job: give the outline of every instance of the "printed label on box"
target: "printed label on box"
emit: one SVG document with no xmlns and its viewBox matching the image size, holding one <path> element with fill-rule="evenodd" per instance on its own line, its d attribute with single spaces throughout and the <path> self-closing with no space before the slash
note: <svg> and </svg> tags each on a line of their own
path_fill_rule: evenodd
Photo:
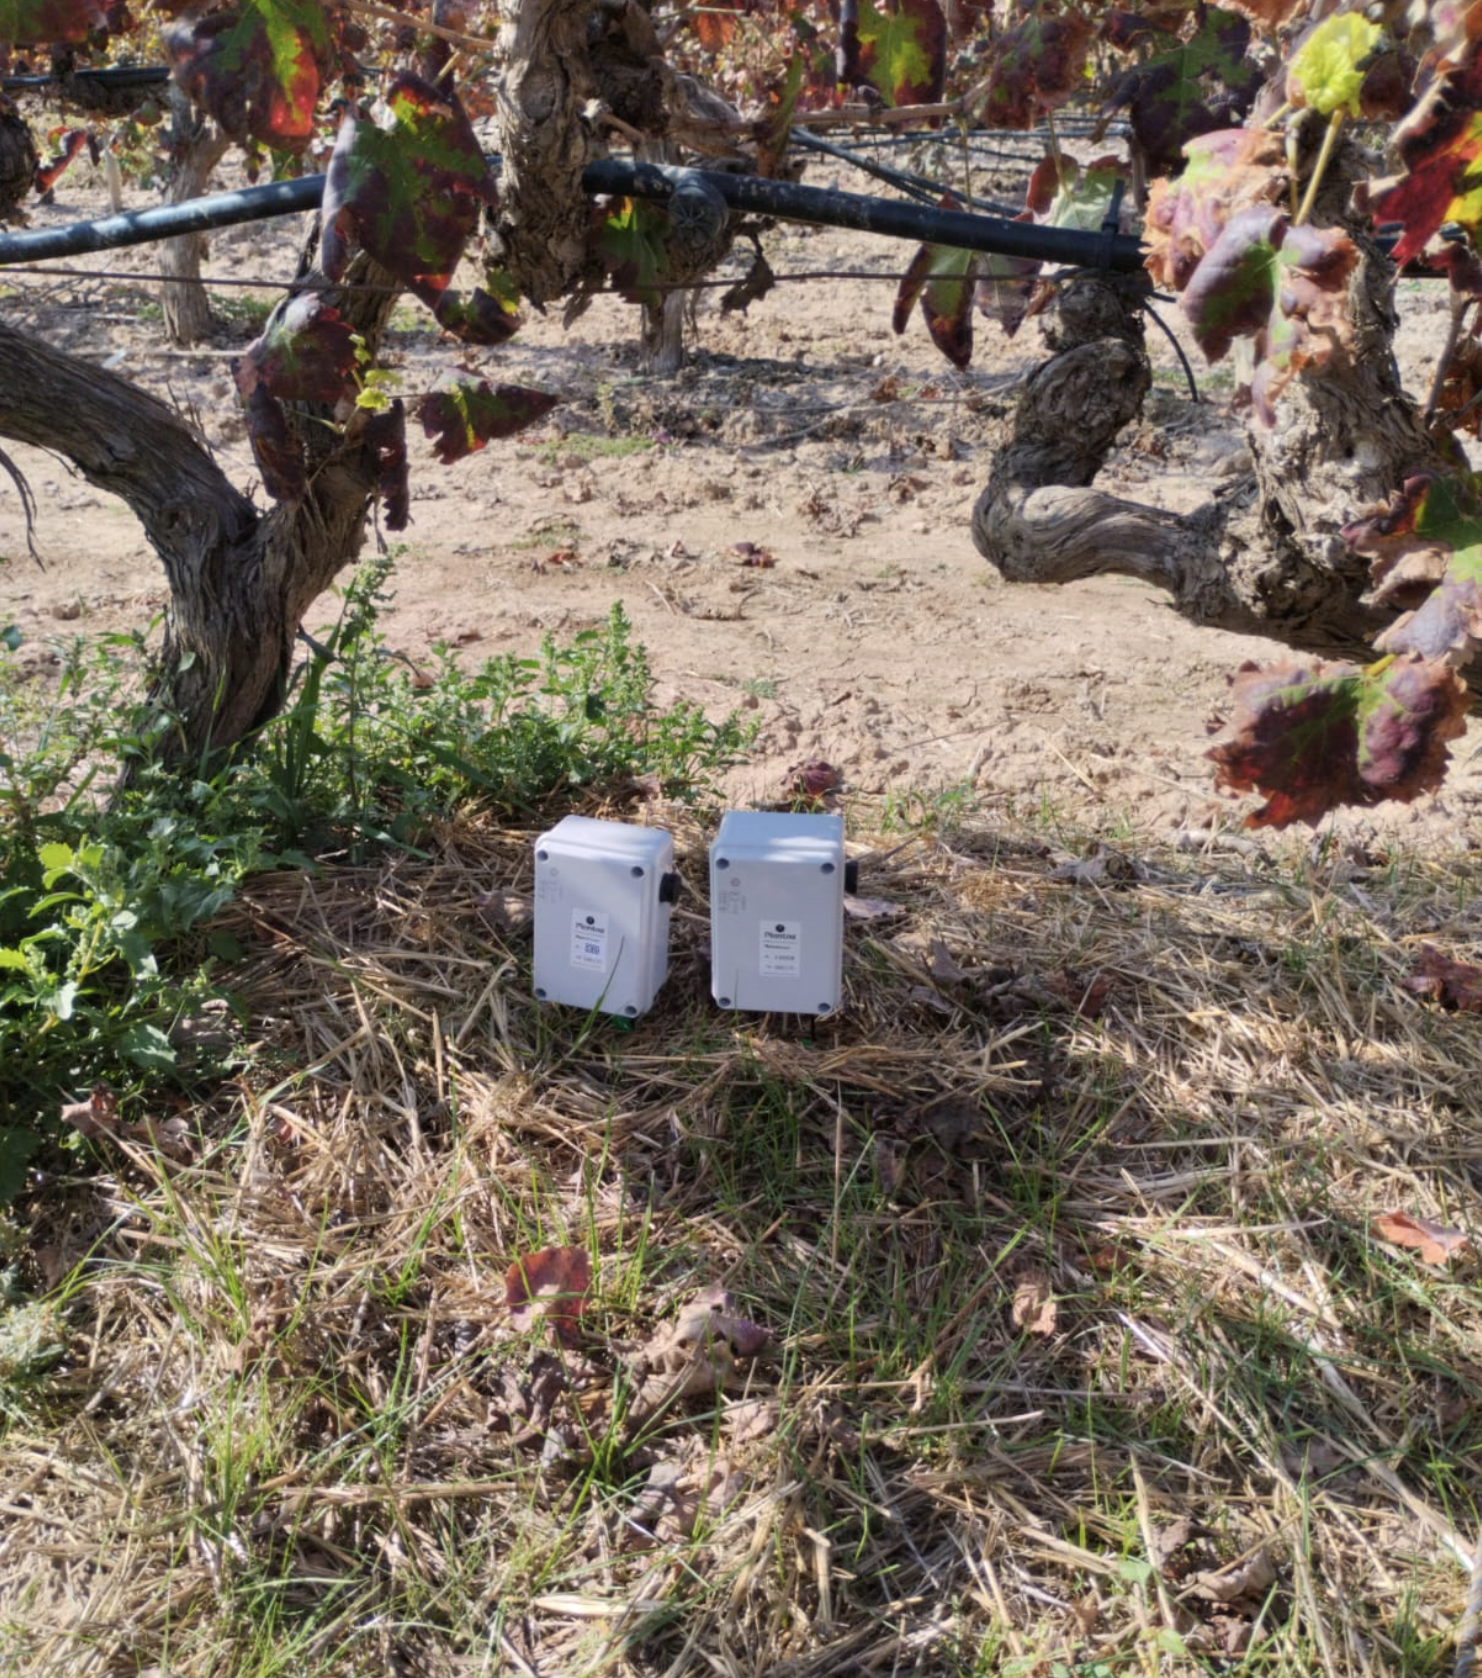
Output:
<svg viewBox="0 0 1482 1678">
<path fill-rule="evenodd" d="M 605 913 L 580 909 L 573 911 L 571 961 L 573 967 L 602 972 L 607 970 L 608 919 Z"/>
<path fill-rule="evenodd" d="M 766 977 L 799 977 L 801 969 L 801 922 L 772 922 L 762 921 L 760 928 L 760 973 Z"/>
</svg>

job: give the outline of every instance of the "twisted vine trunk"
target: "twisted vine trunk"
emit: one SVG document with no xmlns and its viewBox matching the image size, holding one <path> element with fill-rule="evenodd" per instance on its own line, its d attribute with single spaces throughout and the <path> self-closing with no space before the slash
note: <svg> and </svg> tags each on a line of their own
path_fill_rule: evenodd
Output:
<svg viewBox="0 0 1482 1678">
<path fill-rule="evenodd" d="M 186 421 L 164 403 L 113 374 L 59 352 L 0 323 L 0 435 L 65 456 L 91 484 L 126 501 L 163 563 L 170 590 L 159 674 L 152 696 L 176 723 L 162 750 L 168 761 L 190 762 L 240 739 L 273 715 L 281 705 L 297 632 L 308 606 L 358 553 L 381 471 L 376 452 L 326 408 L 300 404 L 289 416 L 305 451 L 309 488 L 303 500 L 260 511 L 231 483 Z M 374 351 L 397 295 L 386 274 L 361 256 L 352 263 L 343 288 L 324 293 Z"/>
<path fill-rule="evenodd" d="M 1127 574 L 1167 591 L 1179 613 L 1198 624 L 1270 638 L 1307 653 L 1370 661 L 1375 638 L 1399 615 L 1400 606 L 1371 601 L 1369 561 L 1354 555 L 1341 537 L 1341 528 L 1391 495 L 1414 473 L 1447 469 L 1398 377 L 1393 355 L 1393 269 L 1376 251 L 1364 250 L 1350 283 L 1355 350 L 1341 365 L 1310 376 L 1300 372 L 1278 399 L 1274 427 L 1247 422 L 1254 476 L 1190 514 L 1175 514 L 1091 488 L 1120 429 L 1138 413 L 1150 382 L 1140 314 L 1148 283 L 1143 278 L 1080 272 L 1061 283 L 1040 325 L 1050 357 L 1031 375 L 972 516 L 973 540 L 1009 581 L 1062 584 L 1097 574 Z"/>
</svg>

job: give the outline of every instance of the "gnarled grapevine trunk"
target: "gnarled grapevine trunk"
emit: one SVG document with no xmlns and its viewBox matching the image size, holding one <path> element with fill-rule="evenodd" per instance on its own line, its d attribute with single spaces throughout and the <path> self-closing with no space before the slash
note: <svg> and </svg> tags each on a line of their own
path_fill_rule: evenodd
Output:
<svg viewBox="0 0 1482 1678">
<path fill-rule="evenodd" d="M 375 453 L 333 424 L 329 410 L 302 405 L 290 415 L 307 451 L 308 490 L 303 500 L 260 511 L 232 485 L 190 427 L 167 405 L 107 371 L 65 355 L 0 324 L 0 434 L 63 455 L 90 483 L 123 499 L 139 518 L 164 567 L 171 592 L 156 697 L 178 722 L 163 748 L 167 757 L 186 762 L 243 737 L 280 707 L 298 627 L 310 603 L 358 553 L 380 471 Z M 397 295 L 385 272 L 358 256 L 346 276 L 345 287 L 324 293 L 374 351 Z"/>
<path fill-rule="evenodd" d="M 1174 514 L 1097 491 L 1091 485 L 1122 425 L 1137 413 L 1149 383 L 1140 312 L 1146 282 L 1091 272 L 1061 282 L 1040 326 L 1052 356 L 1032 374 L 973 515 L 973 540 L 1009 581 L 1059 584 L 1102 573 L 1128 574 L 1166 590 L 1182 615 L 1199 624 L 1271 638 L 1303 651 L 1369 661 L 1375 639 L 1400 611 L 1369 601 L 1370 566 L 1341 539 L 1341 528 L 1389 497 L 1414 473 L 1446 468 L 1400 383 L 1392 352 L 1392 273 L 1384 257 L 1365 249 L 1351 280 L 1350 311 L 1355 324 L 1355 351 L 1339 366 L 1295 377 L 1277 400 L 1274 427 L 1247 422 L 1255 477 L 1189 515 Z"/>
</svg>

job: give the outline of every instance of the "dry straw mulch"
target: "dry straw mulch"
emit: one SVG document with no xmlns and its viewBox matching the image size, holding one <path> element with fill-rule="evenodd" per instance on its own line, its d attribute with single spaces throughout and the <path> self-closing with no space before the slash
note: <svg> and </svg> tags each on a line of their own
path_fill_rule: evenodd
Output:
<svg viewBox="0 0 1482 1678">
<path fill-rule="evenodd" d="M 1474 862 L 1336 854 L 1276 863 L 1257 850 L 1079 855 L 990 828 L 862 841 L 864 914 L 848 925 L 845 1011 L 825 1022 L 720 1015 L 708 1004 L 701 828 L 685 820 L 672 975 L 654 1012 L 630 1028 L 531 1001 L 525 907 L 532 837 L 472 822 L 439 833 L 432 858 L 264 877 L 225 919 L 248 951 L 237 978 L 251 1051 L 172 1157 L 140 1139 L 95 1145 L 103 1166 L 47 1183 L 25 1206 L 24 1282 L 51 1289 L 52 1360 L 0 1387 L 0 1669 L 29 1674 L 766 1674 L 782 1678 L 903 1673 L 1448 1671 L 1482 1513 L 1482 1315 L 1470 1242 L 1438 1264 L 1378 1238 L 1373 1217 L 1397 1210 L 1473 1234 L 1482 1133 L 1477 1017 L 1445 1013 L 1402 987 L 1420 943 L 1475 958 L 1482 936 Z M 702 1348 L 714 1376 L 659 1404 L 633 1398 L 685 1302 L 719 1287 L 768 1343 Z M 562 1244 L 589 1250 L 595 1279 L 574 1345 L 510 1320 L 504 1273 L 521 1256 Z"/>
</svg>

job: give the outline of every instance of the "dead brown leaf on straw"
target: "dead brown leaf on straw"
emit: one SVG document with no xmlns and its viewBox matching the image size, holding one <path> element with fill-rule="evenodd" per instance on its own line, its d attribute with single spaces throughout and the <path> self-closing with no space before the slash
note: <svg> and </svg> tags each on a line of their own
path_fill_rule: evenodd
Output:
<svg viewBox="0 0 1482 1678">
<path fill-rule="evenodd" d="M 562 1247 L 544 1249 L 513 1261 L 505 1275 L 505 1296 L 514 1326 L 524 1332 L 542 1320 L 547 1321 L 557 1342 L 569 1348 L 579 1344 L 579 1320 L 586 1307 L 591 1278 L 590 1257 L 584 1248 Z"/>
<path fill-rule="evenodd" d="M 1374 1216 L 1373 1228 L 1382 1239 L 1395 1245 L 1418 1250 L 1420 1257 L 1428 1264 L 1443 1265 L 1471 1249 L 1471 1239 L 1466 1233 L 1404 1212 L 1393 1212 Z"/>
</svg>

